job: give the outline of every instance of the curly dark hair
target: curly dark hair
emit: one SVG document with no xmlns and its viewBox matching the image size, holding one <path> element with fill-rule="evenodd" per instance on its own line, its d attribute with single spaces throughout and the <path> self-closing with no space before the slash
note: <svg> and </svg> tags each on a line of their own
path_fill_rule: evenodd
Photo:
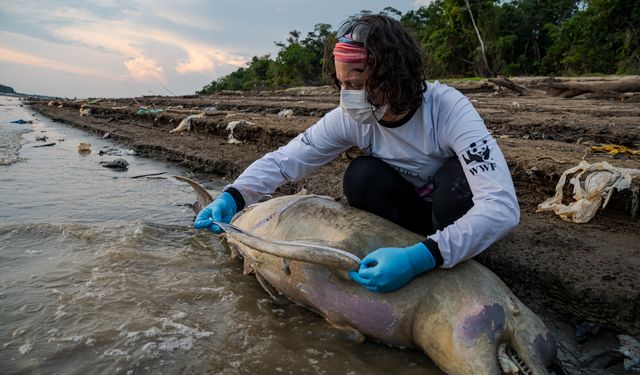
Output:
<svg viewBox="0 0 640 375">
<path fill-rule="evenodd" d="M 367 57 L 366 66 L 370 72 L 366 85 L 367 98 L 371 103 L 377 89 L 382 90 L 388 109 L 397 114 L 403 113 L 422 105 L 423 95 L 427 88 L 425 80 L 424 67 L 421 50 L 416 41 L 399 21 L 385 15 L 364 15 L 359 17 L 358 21 L 370 25 L 370 29 L 365 40 L 364 46 L 367 51 Z M 339 88 L 339 83 L 336 77 L 336 83 Z"/>
</svg>

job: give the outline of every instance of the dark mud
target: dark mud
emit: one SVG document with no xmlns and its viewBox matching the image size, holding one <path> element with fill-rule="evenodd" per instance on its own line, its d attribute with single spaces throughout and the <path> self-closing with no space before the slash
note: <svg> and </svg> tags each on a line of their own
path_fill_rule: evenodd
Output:
<svg viewBox="0 0 640 375">
<path fill-rule="evenodd" d="M 593 322 L 603 327 L 592 340 L 601 351 L 615 346 L 615 332 L 640 336 L 640 221 L 632 210 L 633 191 L 615 192 L 609 205 L 587 224 L 567 223 L 551 213 L 535 213 L 537 205 L 554 194 L 555 186 L 561 173 L 583 160 L 593 163 L 603 161 L 625 168 L 640 168 L 640 157 L 626 156 L 619 158 L 589 150 L 591 145 L 612 143 L 640 148 L 640 105 L 635 103 L 579 97 L 571 99 L 520 97 L 507 91 L 473 90 L 461 84 L 460 88 L 471 99 L 499 143 L 511 169 L 522 210 L 521 224 L 510 234 L 479 256 L 478 260 L 490 268 L 504 280 L 520 298 L 551 322 L 561 345 L 561 357 L 569 364 L 567 370 L 600 371 L 609 364 L 619 369 L 620 358 L 610 354 L 609 360 L 585 361 L 595 352 L 572 341 L 575 326 L 585 321 Z M 32 108 L 48 117 L 101 135 L 106 134 L 140 153 L 180 164 L 196 173 L 215 174 L 231 181 L 251 163 L 266 153 L 286 143 L 338 104 L 337 93 L 328 88 L 304 89 L 270 93 L 227 93 L 211 96 L 131 98 L 127 99 L 69 100 L 53 103 L 32 101 Z M 350 160 L 360 153 L 353 148 L 303 180 L 283 185 L 276 194 L 296 193 L 303 187 L 312 193 L 328 195 L 344 201 L 341 184 L 342 175 Z M 187 115 L 200 113 L 207 107 L 207 116 L 194 120 L 191 131 L 169 134 Z M 229 121 L 247 121 L 233 128 L 233 136 L 241 143 L 229 144 Z M 157 113 L 135 114 L 141 107 L 163 110 Z M 291 117 L 277 116 L 285 108 L 293 112 Z M 80 107 L 92 110 L 89 116 L 80 116 Z M 640 181 L 634 181 L 637 195 Z"/>
</svg>

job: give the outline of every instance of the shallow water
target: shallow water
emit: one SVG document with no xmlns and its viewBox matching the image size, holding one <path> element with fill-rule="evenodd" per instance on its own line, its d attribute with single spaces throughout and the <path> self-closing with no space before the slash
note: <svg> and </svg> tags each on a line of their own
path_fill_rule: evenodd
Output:
<svg viewBox="0 0 640 375">
<path fill-rule="evenodd" d="M 423 353 L 373 343 L 357 344 L 315 314 L 291 303 L 272 301 L 252 277 L 243 275 L 241 264 L 230 257 L 216 236 L 192 228 L 193 215 L 189 206 L 195 198 L 189 186 L 167 177 L 187 172 L 168 164 L 131 154 L 125 147 L 33 114 L 16 99 L 0 96 L 0 374 L 29 373 L 87 374 L 188 373 L 306 373 L 329 374 L 438 373 Z M 103 168 L 99 162 L 112 160 L 122 156 L 131 164 L 127 173 Z M 207 184 L 214 195 L 226 182 L 214 179 Z M 91 143 L 92 153 L 84 155 L 78 153 L 79 142 Z M 32 147 L 45 143 L 34 139 L 45 134 L 52 147 Z M 166 171 L 163 176 L 145 178 L 130 177 Z M 19 125 L 8 122 L 22 118 L 35 124 Z M 99 150 L 107 151 L 110 155 L 99 156 Z"/>
</svg>

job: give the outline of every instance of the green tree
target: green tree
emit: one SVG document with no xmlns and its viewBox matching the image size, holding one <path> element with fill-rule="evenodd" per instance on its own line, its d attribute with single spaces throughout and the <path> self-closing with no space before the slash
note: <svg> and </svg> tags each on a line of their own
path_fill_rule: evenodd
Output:
<svg viewBox="0 0 640 375">
<path fill-rule="evenodd" d="M 553 38 L 553 42 L 550 52 L 546 57 L 545 61 L 556 72 L 566 72 L 575 74 L 596 73 L 603 73 L 607 74 L 616 73 L 640 73 L 640 3 L 636 0 L 588 0 L 585 9 L 581 10 L 558 26 L 550 28 Z"/>
</svg>

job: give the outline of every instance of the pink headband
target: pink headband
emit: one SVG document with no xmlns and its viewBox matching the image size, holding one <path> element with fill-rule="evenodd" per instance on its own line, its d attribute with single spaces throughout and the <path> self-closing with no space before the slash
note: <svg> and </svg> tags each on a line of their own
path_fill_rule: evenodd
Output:
<svg viewBox="0 0 640 375">
<path fill-rule="evenodd" d="M 338 61 L 350 63 L 358 63 L 365 62 L 367 55 L 366 50 L 363 46 L 359 46 L 354 44 L 342 42 L 338 42 L 335 46 L 333 52 L 334 57 L 335 61 Z"/>
</svg>

